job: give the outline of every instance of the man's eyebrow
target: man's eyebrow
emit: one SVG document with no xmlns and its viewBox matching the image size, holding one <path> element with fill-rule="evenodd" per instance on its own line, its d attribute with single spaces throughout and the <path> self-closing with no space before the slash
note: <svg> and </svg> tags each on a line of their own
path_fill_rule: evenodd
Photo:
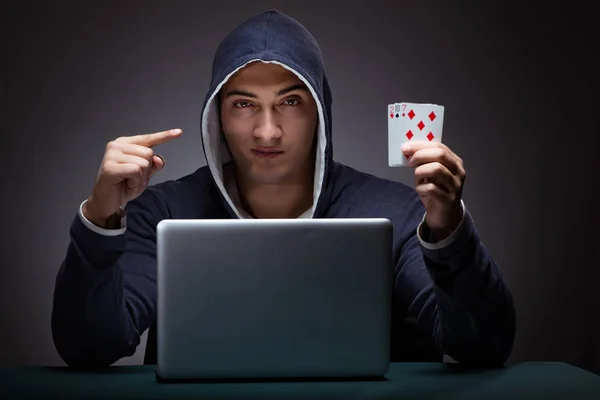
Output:
<svg viewBox="0 0 600 400">
<path fill-rule="evenodd" d="M 306 85 L 302 83 L 298 83 L 283 89 L 277 92 L 277 95 L 280 96 L 290 92 L 298 89 L 308 91 Z"/>
<path fill-rule="evenodd" d="M 254 98 L 258 97 L 256 95 L 245 91 L 239 90 L 231 90 L 226 93 L 226 97 L 237 95 Z"/>
<path fill-rule="evenodd" d="M 278 91 L 276 95 L 280 96 L 290 92 L 298 89 L 307 91 L 308 90 L 305 84 L 301 83 L 298 83 Z M 255 94 L 241 90 L 231 90 L 226 93 L 226 97 L 237 95 L 253 98 L 258 97 Z"/>
</svg>

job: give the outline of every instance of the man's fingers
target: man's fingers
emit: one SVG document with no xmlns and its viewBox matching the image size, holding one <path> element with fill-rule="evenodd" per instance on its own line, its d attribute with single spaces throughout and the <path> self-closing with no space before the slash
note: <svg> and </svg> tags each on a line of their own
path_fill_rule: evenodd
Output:
<svg viewBox="0 0 600 400">
<path fill-rule="evenodd" d="M 446 203 L 451 203 L 455 198 L 455 194 L 447 192 L 442 188 L 434 183 L 427 183 L 416 186 L 416 191 L 420 197 L 433 197 L 439 201 Z"/>
<path fill-rule="evenodd" d="M 438 162 L 444 165 L 453 174 L 459 173 L 460 169 L 459 163 L 455 156 L 442 148 L 438 147 L 430 147 L 432 148 L 427 148 L 416 151 L 412 156 L 408 164 L 414 167 L 418 167 L 425 164 Z"/>
<path fill-rule="evenodd" d="M 144 182 L 143 171 L 142 167 L 140 165 L 133 163 L 122 163 L 113 162 L 105 164 L 104 168 L 109 177 L 111 176 L 119 181 L 125 181 L 129 188 L 134 189 L 132 188 L 142 187 Z"/>
<path fill-rule="evenodd" d="M 127 154 L 136 156 L 144 158 L 150 161 L 155 152 L 149 147 L 128 143 L 122 142 L 118 139 L 112 141 L 107 144 L 107 151 L 106 156 L 111 159 L 118 158 L 122 154 Z"/>
<path fill-rule="evenodd" d="M 402 153 L 413 153 L 419 150 L 427 148 L 441 148 L 447 151 L 452 151 L 443 143 L 424 140 L 419 140 L 405 143 L 401 146 Z"/>
<path fill-rule="evenodd" d="M 165 164 L 163 157 L 159 155 L 153 155 L 150 161 L 147 159 L 142 157 L 129 154 L 118 154 L 113 158 L 113 162 L 121 166 L 128 164 L 139 167 L 139 173 L 134 169 L 126 169 L 127 173 L 133 173 L 134 176 L 127 176 L 128 179 L 133 180 L 140 180 L 140 184 L 146 186 L 149 180 L 155 173 L 163 168 Z"/>
<path fill-rule="evenodd" d="M 423 165 L 415 169 L 415 181 L 417 186 L 433 183 L 438 186 L 447 193 L 452 193 L 456 191 L 459 184 L 458 178 L 451 173 L 444 165 L 436 162 Z"/>
<path fill-rule="evenodd" d="M 120 164 L 133 164 L 137 165 L 141 168 L 143 172 L 149 171 L 153 164 L 148 159 L 133 155 L 127 154 L 119 154 L 114 161 Z"/>
<path fill-rule="evenodd" d="M 181 129 L 173 129 L 165 131 L 147 134 L 137 135 L 125 137 L 118 138 L 117 141 L 124 143 L 135 144 L 147 147 L 152 147 L 161 144 L 165 143 L 178 137 L 181 135 L 182 131 Z"/>
</svg>

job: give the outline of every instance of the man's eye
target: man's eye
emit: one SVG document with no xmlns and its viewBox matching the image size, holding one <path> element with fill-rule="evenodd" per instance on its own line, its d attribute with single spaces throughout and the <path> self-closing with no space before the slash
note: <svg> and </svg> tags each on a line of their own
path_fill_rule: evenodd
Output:
<svg viewBox="0 0 600 400">
<path fill-rule="evenodd" d="M 284 101 L 285 106 L 286 105 L 296 105 L 300 104 L 300 101 L 298 99 L 294 98 L 291 98 Z"/>
<path fill-rule="evenodd" d="M 246 101 L 239 101 L 235 103 L 234 102 L 234 107 L 241 108 L 245 108 L 251 105 L 251 103 Z"/>
</svg>

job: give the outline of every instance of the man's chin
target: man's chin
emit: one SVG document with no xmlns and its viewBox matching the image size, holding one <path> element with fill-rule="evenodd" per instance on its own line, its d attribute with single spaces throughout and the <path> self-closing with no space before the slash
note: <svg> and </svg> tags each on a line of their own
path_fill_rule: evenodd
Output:
<svg viewBox="0 0 600 400">
<path fill-rule="evenodd" d="M 289 173 L 282 168 L 275 168 L 273 167 L 269 168 L 251 167 L 245 171 L 241 171 L 244 175 L 246 179 L 254 184 L 267 185 L 274 185 L 283 184 L 289 182 L 290 178 Z"/>
<path fill-rule="evenodd" d="M 277 174 L 249 174 L 248 180 L 254 184 L 261 185 L 278 185 L 286 183 L 288 180 L 285 175 Z"/>
</svg>

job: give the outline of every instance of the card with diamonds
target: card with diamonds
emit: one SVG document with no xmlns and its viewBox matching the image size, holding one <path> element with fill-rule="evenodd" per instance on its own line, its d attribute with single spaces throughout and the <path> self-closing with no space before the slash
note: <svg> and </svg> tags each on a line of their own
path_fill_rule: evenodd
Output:
<svg viewBox="0 0 600 400">
<path fill-rule="evenodd" d="M 419 141 L 442 142 L 442 132 L 444 116 L 444 106 L 433 104 L 403 102 L 388 105 L 388 162 L 390 167 L 408 166 L 408 160 L 401 151 L 401 147 L 404 143 Z"/>
</svg>

